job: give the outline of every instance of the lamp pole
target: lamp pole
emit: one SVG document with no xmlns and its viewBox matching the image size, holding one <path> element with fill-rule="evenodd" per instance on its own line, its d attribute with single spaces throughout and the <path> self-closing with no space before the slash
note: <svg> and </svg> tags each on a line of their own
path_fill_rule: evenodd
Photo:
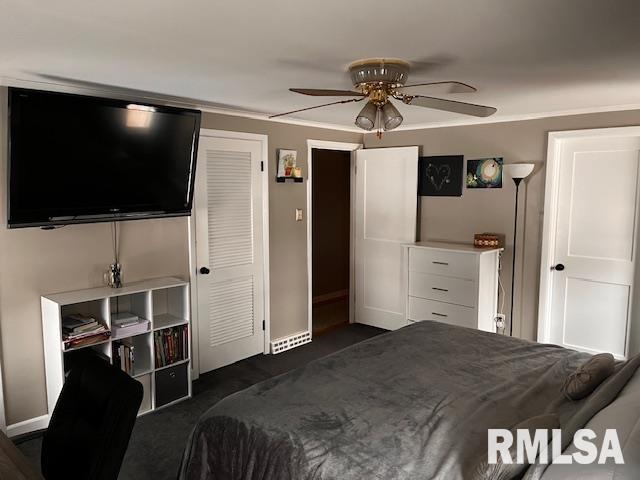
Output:
<svg viewBox="0 0 640 480">
<path fill-rule="evenodd" d="M 512 258 L 512 268 L 511 291 L 510 319 L 509 322 L 509 334 L 511 337 L 513 333 L 514 307 L 514 296 L 516 256 L 517 227 L 518 209 L 519 186 L 523 178 L 513 178 L 516 188 L 515 202 L 514 219 L 513 249 Z"/>
</svg>

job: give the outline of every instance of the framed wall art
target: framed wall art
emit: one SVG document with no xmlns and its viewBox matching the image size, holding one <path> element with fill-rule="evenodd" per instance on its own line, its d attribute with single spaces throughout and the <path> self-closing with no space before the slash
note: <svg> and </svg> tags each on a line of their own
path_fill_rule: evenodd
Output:
<svg viewBox="0 0 640 480">
<path fill-rule="evenodd" d="M 418 195 L 425 196 L 462 196 L 463 170 L 463 155 L 448 155 L 446 156 L 427 156 L 419 158 Z"/>
<path fill-rule="evenodd" d="M 471 160 L 467 160 L 467 167 L 466 184 L 467 188 L 502 188 L 502 180 L 503 158 L 499 157 Z"/>
<path fill-rule="evenodd" d="M 279 149 L 277 150 L 278 158 L 278 166 L 276 178 L 276 182 L 284 182 L 288 179 L 291 179 L 295 182 L 301 182 L 303 181 L 301 168 L 297 166 L 297 150 Z"/>
</svg>

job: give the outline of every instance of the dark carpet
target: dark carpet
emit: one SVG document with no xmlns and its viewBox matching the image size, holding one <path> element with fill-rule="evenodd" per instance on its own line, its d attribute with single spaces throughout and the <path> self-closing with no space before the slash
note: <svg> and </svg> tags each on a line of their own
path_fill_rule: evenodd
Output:
<svg viewBox="0 0 640 480">
<path fill-rule="evenodd" d="M 201 375 L 199 379 L 193 383 L 193 398 L 164 409 L 142 416 L 137 420 L 119 478 L 123 480 L 145 479 L 162 480 L 175 480 L 186 441 L 197 420 L 206 410 L 225 397 L 259 382 L 296 368 L 309 362 L 384 332 L 380 329 L 358 324 L 353 324 L 315 337 L 311 343 L 277 355 L 257 355 L 220 369 Z M 40 466 L 40 452 L 41 436 L 23 441 L 17 440 L 19 449 L 36 465 Z"/>
</svg>

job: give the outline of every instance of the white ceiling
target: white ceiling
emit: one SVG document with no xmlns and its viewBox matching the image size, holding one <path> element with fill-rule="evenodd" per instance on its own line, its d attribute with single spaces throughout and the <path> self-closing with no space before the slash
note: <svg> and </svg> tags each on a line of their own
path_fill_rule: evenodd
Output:
<svg viewBox="0 0 640 480">
<path fill-rule="evenodd" d="M 275 113 L 320 104 L 323 100 L 290 93 L 287 87 L 346 88 L 351 86 L 344 69 L 350 61 L 367 57 L 399 57 L 432 67 L 409 78 L 409 83 L 454 79 L 477 86 L 478 93 L 445 95 L 449 98 L 495 106 L 499 109 L 493 120 L 578 111 L 615 109 L 640 105 L 640 0 L 407 0 L 384 2 L 373 0 L 107 0 L 0 0 L 0 76 L 17 79 L 34 79 L 47 75 L 195 98 L 236 109 L 261 113 Z M 340 105 L 298 114 L 294 118 L 350 127 L 360 105 Z M 466 116 L 401 105 L 406 126 L 474 121 Z"/>
</svg>

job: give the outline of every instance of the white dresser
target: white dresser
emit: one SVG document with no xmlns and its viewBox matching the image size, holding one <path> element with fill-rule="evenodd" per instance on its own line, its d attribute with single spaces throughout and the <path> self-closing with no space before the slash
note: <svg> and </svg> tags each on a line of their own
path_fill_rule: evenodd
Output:
<svg viewBox="0 0 640 480">
<path fill-rule="evenodd" d="M 471 245 L 437 242 L 419 242 L 405 245 L 406 277 L 407 294 L 406 317 L 408 323 L 425 320 L 431 320 L 488 331 L 495 333 L 498 297 L 498 280 L 501 249 L 478 249 Z"/>
</svg>

